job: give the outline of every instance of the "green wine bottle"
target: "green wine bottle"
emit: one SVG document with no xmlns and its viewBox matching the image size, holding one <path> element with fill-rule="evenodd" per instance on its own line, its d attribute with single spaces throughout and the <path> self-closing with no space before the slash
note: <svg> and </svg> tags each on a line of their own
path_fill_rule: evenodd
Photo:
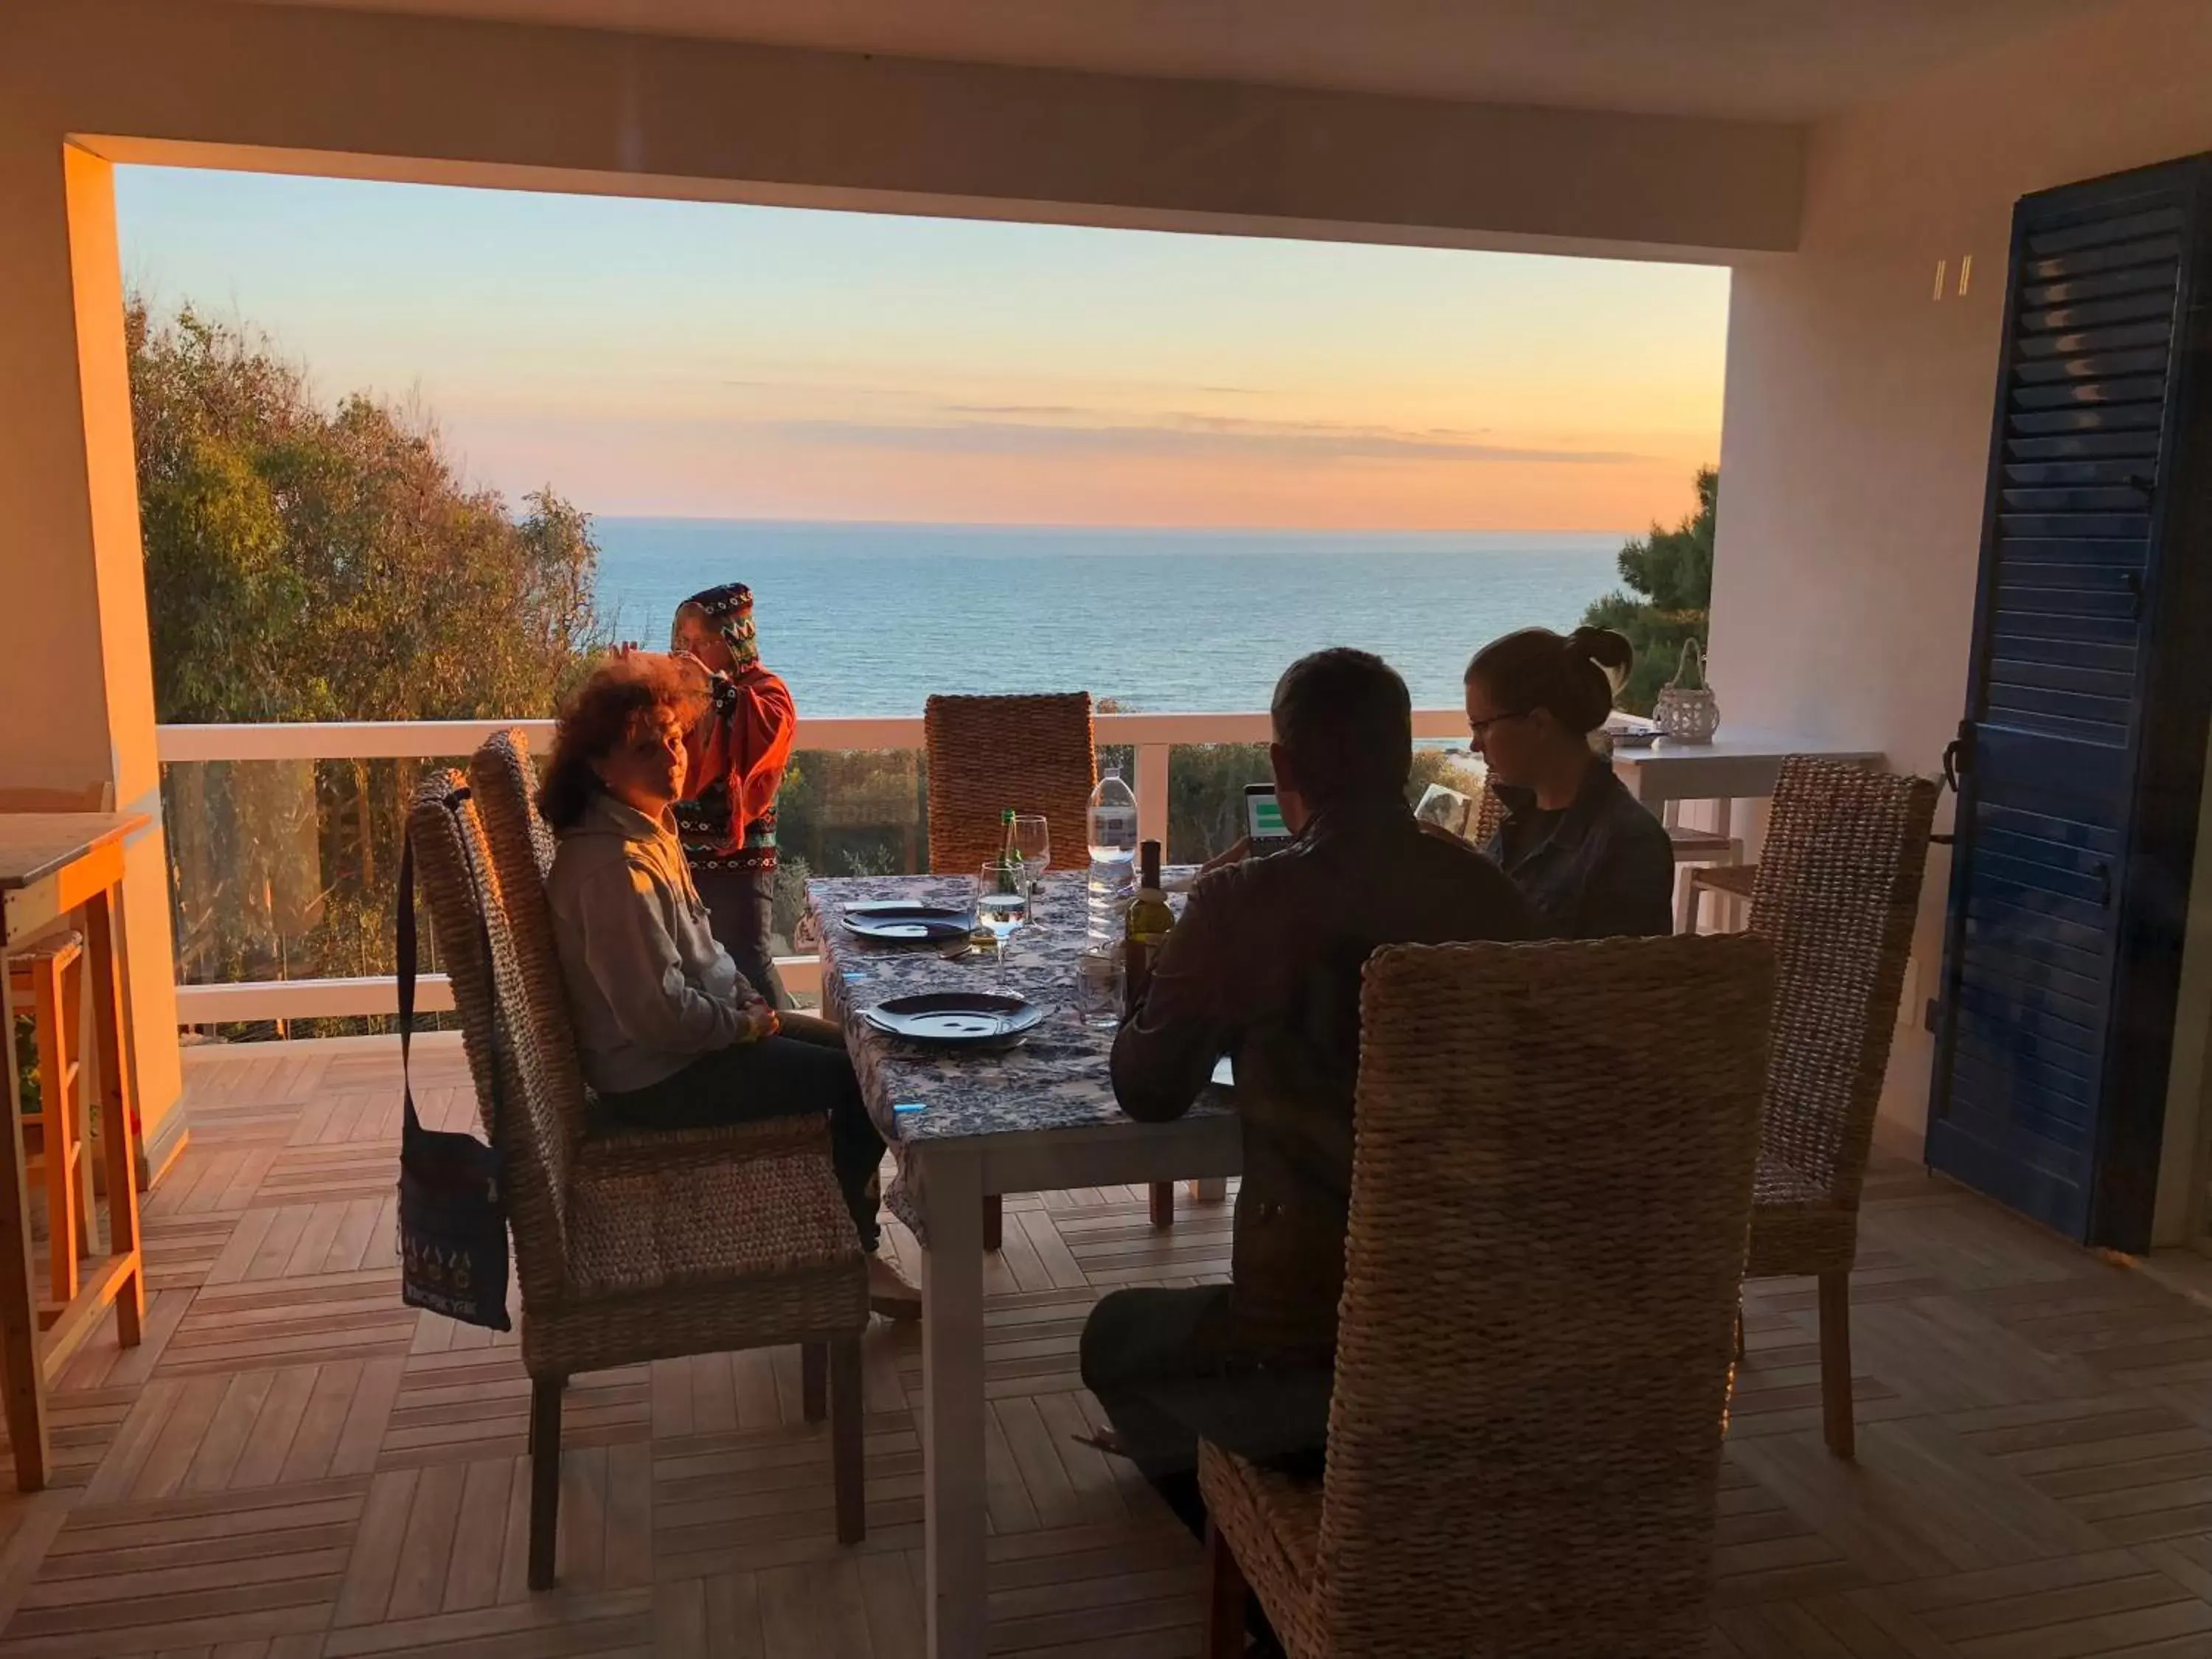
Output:
<svg viewBox="0 0 2212 1659">
<path fill-rule="evenodd" d="M 1142 842 L 1139 852 L 1140 882 L 1125 918 L 1125 1002 L 1131 1014 L 1139 1006 L 1161 946 L 1175 926 L 1174 913 L 1167 903 L 1161 879 L 1162 847 L 1157 840 Z"/>
<path fill-rule="evenodd" d="M 1016 812 L 1011 806 L 1002 810 L 1002 845 L 996 861 L 997 878 L 996 890 L 1001 893 L 1018 893 L 1021 891 L 1024 865 L 1016 845 Z"/>
<path fill-rule="evenodd" d="M 1175 926 L 1175 915 L 1166 901 L 1161 878 L 1162 847 L 1158 841 L 1145 841 L 1140 847 L 1140 881 L 1125 920 L 1125 939 L 1143 944 L 1154 953 Z"/>
</svg>

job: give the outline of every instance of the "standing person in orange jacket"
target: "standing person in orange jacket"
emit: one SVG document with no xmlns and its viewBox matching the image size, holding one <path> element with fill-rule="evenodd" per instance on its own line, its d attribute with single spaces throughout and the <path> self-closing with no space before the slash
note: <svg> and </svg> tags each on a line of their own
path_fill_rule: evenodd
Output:
<svg viewBox="0 0 2212 1659">
<path fill-rule="evenodd" d="M 759 995 L 780 1012 L 794 1006 L 775 969 L 770 935 L 778 851 L 775 804 L 792 751 L 796 718 L 793 700 L 784 682 L 760 664 L 749 587 L 733 583 L 704 590 L 679 605 L 672 630 L 672 651 L 695 659 L 706 674 L 706 708 L 687 734 L 687 798 L 674 806 L 678 836 L 695 884 L 709 913 L 711 931 Z"/>
</svg>

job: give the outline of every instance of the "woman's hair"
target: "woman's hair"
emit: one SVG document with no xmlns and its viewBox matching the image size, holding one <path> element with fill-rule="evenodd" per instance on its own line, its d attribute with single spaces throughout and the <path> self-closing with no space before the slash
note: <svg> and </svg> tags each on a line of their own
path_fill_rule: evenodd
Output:
<svg viewBox="0 0 2212 1659">
<path fill-rule="evenodd" d="M 592 671 L 565 701 L 558 714 L 551 752 L 538 792 L 538 811 L 556 830 L 566 830 L 579 823 L 603 784 L 593 764 L 631 740 L 652 711 L 665 706 L 682 717 L 690 695 L 678 668 L 665 657 L 637 653 L 606 660 Z"/>
<path fill-rule="evenodd" d="M 1613 707 L 1616 687 L 1634 662 L 1633 647 L 1626 636 L 1613 630 L 1584 627 L 1565 636 L 1546 629 L 1526 629 L 1499 637 L 1479 651 L 1469 663 L 1464 678 L 1470 683 L 1478 680 L 1501 710 L 1516 714 L 1547 709 L 1562 727 L 1580 738 L 1601 726 Z"/>
</svg>

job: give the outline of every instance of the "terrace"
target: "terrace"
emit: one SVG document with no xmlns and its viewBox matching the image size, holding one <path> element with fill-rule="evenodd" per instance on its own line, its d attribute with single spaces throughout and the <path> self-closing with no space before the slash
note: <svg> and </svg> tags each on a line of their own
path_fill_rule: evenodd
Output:
<svg viewBox="0 0 2212 1659">
<path fill-rule="evenodd" d="M 834 1540 L 827 1428 L 800 1420 L 796 1353 L 783 1350 L 673 1361 L 578 1378 L 570 1399 L 560 1590 L 533 1597 L 523 1587 L 526 1381 L 514 1342 L 398 1305 L 391 1170 L 400 1103 L 390 1043 L 347 1040 L 195 1050 L 185 1060 L 193 1141 L 145 1209 L 154 1294 L 145 1346 L 89 1348 L 55 1393 L 58 1484 L 45 1494 L 0 1498 L 0 1656 L 63 1656 L 644 1655 L 886 1659 L 921 1653 L 921 1340 L 879 1322 L 866 1338 L 868 1538 L 856 1551 Z M 2075 1248 L 1893 1158 L 1874 1173 L 1855 1282 L 1860 1438 L 1856 1465 L 1838 1465 L 1821 1447 L 1810 1281 L 1754 1281 L 1723 1482 L 1713 1656 L 1965 1659 L 2065 1655 L 2182 1659 L 2212 1641 L 2212 1310 Z M 1005 1250 L 986 1268 L 990 1652 L 1079 1659 L 1198 1654 L 1200 1553 L 1139 1480 L 1070 1437 L 1097 1421 L 1075 1374 L 1075 1337 L 1093 1298 L 1117 1285 L 1187 1283 L 1227 1272 L 1226 1206 L 1187 1204 L 1170 1233 L 1151 1228 L 1142 1191 L 1123 1187 L 1010 1200 Z M 418 1064 L 417 1100 L 447 1124 L 474 1114 L 458 1042 L 434 1037 Z"/>
<path fill-rule="evenodd" d="M 193 1048 L 171 1040 L 183 1026 L 388 1012 L 381 976 L 179 984 L 167 885 L 185 826 L 161 821 L 163 769 L 454 756 L 482 727 L 155 727 L 122 340 L 112 168 L 137 162 L 1729 264 L 1735 270 L 1712 658 L 1727 715 L 1881 753 L 1895 769 L 1932 772 L 1958 719 L 1970 653 L 2013 203 L 2023 194 L 2212 149 L 2212 20 L 2195 0 L 1868 4 L 1821 21 L 1699 0 L 1667 28 L 1632 5 L 1474 4 L 1447 25 L 1408 5 L 1314 6 L 1261 34 L 1221 6 L 1170 29 L 1109 7 L 1091 31 L 970 8 L 477 0 L 242 4 L 222 0 L 24 0 L 0 24 L 0 562 L 6 578 L 0 783 L 64 789 L 98 782 L 155 823 L 129 845 L 121 896 L 147 1155 L 148 1340 L 127 1352 L 100 1332 L 57 1383 L 52 1489 L 0 1498 L 0 1656 L 923 1652 L 918 1340 L 882 1326 L 867 1336 L 869 1540 L 851 1552 L 833 1541 L 824 1433 L 800 1422 L 794 1354 L 699 1358 L 580 1378 L 572 1398 L 560 1591 L 532 1597 L 521 1586 L 525 1382 L 513 1345 L 399 1307 L 390 1250 L 398 1066 L 388 1038 Z M 1942 992 L 1947 860 L 1930 864 L 1855 1277 L 1859 1460 L 1838 1465 L 1821 1449 L 1810 1282 L 1755 1281 L 1723 1478 L 1715 1654 L 2176 1656 L 2212 1651 L 2212 1317 L 2203 1304 L 1923 1170 L 1937 1046 L 1921 1020 Z M 990 1651 L 1078 1655 L 1196 1653 L 1199 1553 L 1128 1474 L 1070 1440 L 1096 1411 L 1075 1382 L 1074 1334 L 1101 1289 L 1224 1273 L 1229 1214 L 1210 1197 L 1155 1233 L 1133 1188 L 1018 1197 L 987 1276 Z M 2129 1156 L 2128 1214 L 2073 1231 L 2196 1267 L 2206 1244 L 2212 909 L 2197 902 L 2161 937 L 2180 991 L 2171 1015 L 2127 1045 L 2160 1060 L 2078 1161 Z M 1257 740 L 1257 714 L 1106 717 L 1100 743 L 1132 748 L 1140 802 L 1162 814 L 1175 746 Z M 805 750 L 912 751 L 920 721 L 814 720 Z M 2142 614 L 2133 577 L 2072 574 L 2049 608 L 2094 619 Z M 459 1125 L 473 1112 L 458 1042 L 434 1037 L 420 1079 L 434 1116 Z M 2178 909 L 2200 822 L 2183 826 Z M 1423 735 L 1458 736 L 1456 714 L 1431 712 Z"/>
</svg>

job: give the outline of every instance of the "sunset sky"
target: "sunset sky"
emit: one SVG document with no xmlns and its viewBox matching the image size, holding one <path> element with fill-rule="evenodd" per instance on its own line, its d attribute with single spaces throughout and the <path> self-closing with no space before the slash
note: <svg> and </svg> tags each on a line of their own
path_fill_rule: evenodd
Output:
<svg viewBox="0 0 2212 1659">
<path fill-rule="evenodd" d="M 428 407 L 473 479 L 517 495 L 545 482 L 594 514 L 1003 523 L 1333 527 L 1630 529 L 1688 509 L 1692 470 L 1718 455 L 1728 274 L 1709 268 L 397 185 L 134 167 L 118 170 L 125 277 L 161 308 L 185 302 L 264 329 L 330 398 L 360 387 Z"/>
</svg>

